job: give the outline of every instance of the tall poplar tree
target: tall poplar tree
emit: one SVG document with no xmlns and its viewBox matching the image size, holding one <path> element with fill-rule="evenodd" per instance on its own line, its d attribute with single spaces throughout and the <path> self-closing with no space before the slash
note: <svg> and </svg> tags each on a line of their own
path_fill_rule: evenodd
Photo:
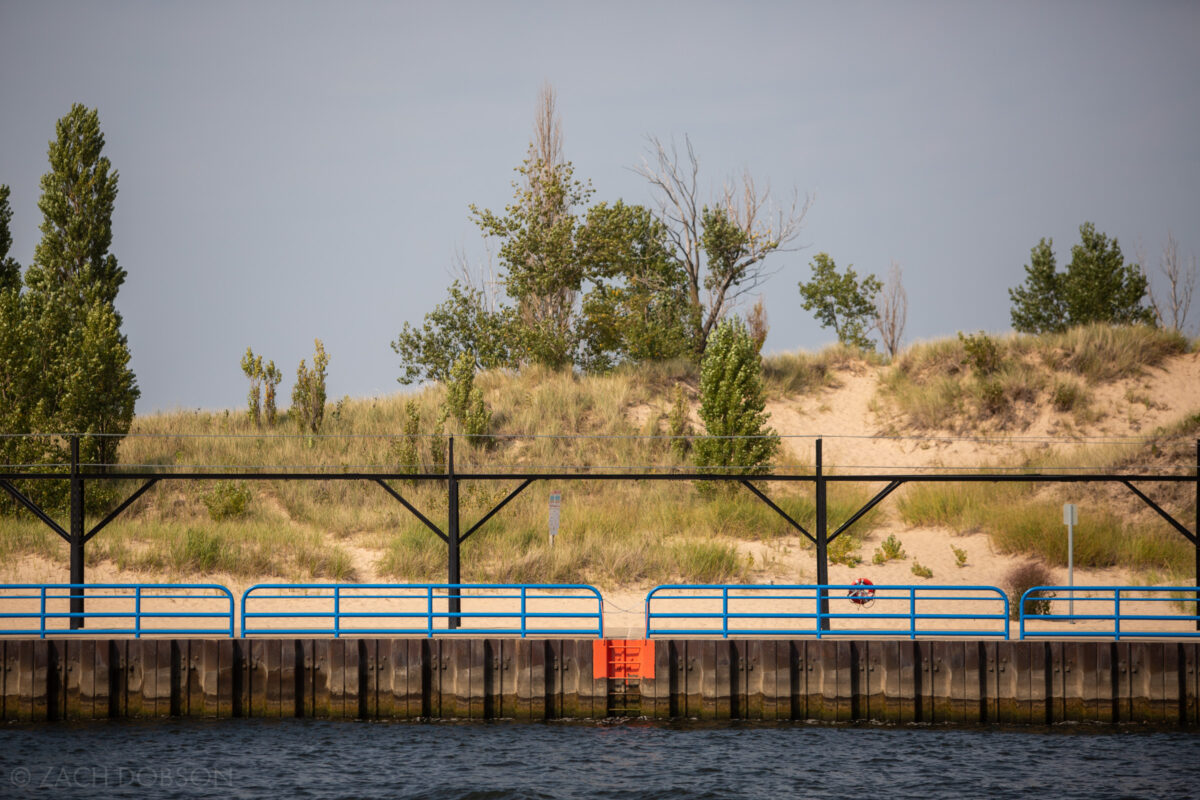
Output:
<svg viewBox="0 0 1200 800">
<path fill-rule="evenodd" d="M 119 176 L 102 152 L 105 143 L 97 111 L 75 103 L 67 115 L 56 122 L 56 136 L 47 149 L 51 169 L 41 179 L 42 238 L 26 273 L 25 316 L 32 335 L 30 356 L 39 379 L 33 396 L 35 425 L 47 431 L 89 434 L 80 442 L 83 461 L 100 464 L 114 464 L 119 435 L 129 432 L 135 402 L 140 393 L 129 365 L 130 355 L 114 300 L 127 274 L 109 250 L 112 240 L 112 219 Z M 63 456 L 61 444 L 48 456 Z"/>
<path fill-rule="evenodd" d="M 761 357 L 742 321 L 735 317 L 721 321 L 710 338 L 701 365 L 699 414 L 704 423 L 706 436 L 695 443 L 696 463 L 700 467 L 734 468 L 745 474 L 765 473 L 780 444 L 779 436 L 766 425 L 765 394 L 761 373 Z"/>
</svg>

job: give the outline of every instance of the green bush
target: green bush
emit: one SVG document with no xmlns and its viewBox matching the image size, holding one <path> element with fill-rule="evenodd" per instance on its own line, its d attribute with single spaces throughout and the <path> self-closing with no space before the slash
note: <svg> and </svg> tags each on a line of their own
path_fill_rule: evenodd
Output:
<svg viewBox="0 0 1200 800">
<path fill-rule="evenodd" d="M 951 545 L 951 548 L 954 554 L 956 561 L 956 566 L 962 568 L 967 566 L 968 553 L 965 549 Z"/>
<path fill-rule="evenodd" d="M 959 332 L 958 337 L 962 343 L 966 356 L 966 360 L 978 375 L 991 375 L 1000 369 L 1002 362 L 1001 346 L 992 338 L 982 331 L 980 332 L 966 336 Z"/>
<path fill-rule="evenodd" d="M 906 554 L 902 547 L 902 543 L 896 538 L 894 534 L 890 534 L 887 538 L 875 552 L 872 559 L 874 564 L 883 564 L 891 560 L 902 560 L 906 558 Z"/>
<path fill-rule="evenodd" d="M 847 534 L 842 534 L 828 544 L 827 555 L 830 562 L 845 565 L 852 568 L 862 563 L 863 559 L 858 551 L 860 542 L 857 538 Z"/>
<path fill-rule="evenodd" d="M 933 574 L 932 570 L 925 566 L 921 565 L 919 561 L 915 561 L 911 568 L 911 573 L 916 576 L 927 579 L 933 578 Z"/>
<path fill-rule="evenodd" d="M 241 517 L 247 513 L 251 494 L 249 489 L 243 484 L 231 481 L 218 481 L 211 492 L 202 497 L 202 501 L 207 508 L 211 518 L 215 521 Z"/>
</svg>

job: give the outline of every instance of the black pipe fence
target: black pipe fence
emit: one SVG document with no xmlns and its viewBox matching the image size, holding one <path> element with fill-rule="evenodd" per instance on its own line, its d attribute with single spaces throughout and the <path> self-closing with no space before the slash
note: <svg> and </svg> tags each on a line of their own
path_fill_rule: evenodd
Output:
<svg viewBox="0 0 1200 800">
<path fill-rule="evenodd" d="M 461 544 L 535 481 L 649 481 L 738 482 L 815 545 L 817 585 L 828 585 L 828 546 L 899 487 L 907 483 L 1113 483 L 1123 485 L 1194 545 L 1196 584 L 1200 586 L 1200 442 L 1196 440 L 1196 464 L 1194 474 L 1169 474 L 1149 472 L 973 472 L 829 474 L 824 465 L 822 438 L 814 438 L 814 467 L 811 474 L 749 474 L 744 471 L 622 471 L 588 472 L 547 470 L 543 471 L 463 472 L 455 467 L 453 435 L 449 437 L 446 473 L 422 473 L 367 471 L 174 471 L 164 468 L 116 469 L 108 465 L 80 464 L 80 435 L 68 435 L 71 459 L 67 471 L 0 468 L 0 488 L 70 544 L 70 584 L 84 584 L 85 544 L 158 482 L 208 480 L 215 479 L 289 481 L 337 480 L 375 482 L 447 544 L 447 583 L 461 584 Z M 460 527 L 459 491 L 462 481 L 506 481 L 521 480 L 520 484 L 463 534 Z M 815 495 L 815 531 L 808 531 L 754 484 L 791 483 L 813 483 Z M 142 485 L 89 530 L 85 529 L 85 488 L 90 481 L 143 481 Z M 830 533 L 829 528 L 827 490 L 830 483 L 883 483 L 887 485 Z M 1194 527 L 1190 529 L 1134 484 L 1194 483 L 1197 503 Z M 388 482 L 445 482 L 447 490 L 447 529 L 443 531 Z M 69 480 L 69 524 L 64 529 L 39 505 L 19 490 L 13 481 Z M 84 599 L 82 590 L 73 590 L 70 605 L 72 629 L 83 626 Z M 452 615 L 460 611 L 460 596 L 451 592 L 448 609 Z M 820 597 L 821 614 L 828 613 L 828 597 Z"/>
</svg>

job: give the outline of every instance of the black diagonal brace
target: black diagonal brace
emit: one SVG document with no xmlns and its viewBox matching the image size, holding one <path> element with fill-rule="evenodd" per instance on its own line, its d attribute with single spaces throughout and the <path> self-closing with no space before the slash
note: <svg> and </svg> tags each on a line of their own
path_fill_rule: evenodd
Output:
<svg viewBox="0 0 1200 800">
<path fill-rule="evenodd" d="M 397 492 L 382 479 L 376 479 L 375 482 L 402 504 L 408 510 L 413 514 L 434 533 L 445 542 L 449 544 L 449 537 L 402 496 Z"/>
<path fill-rule="evenodd" d="M 1190 531 L 1167 512 L 1158 505 L 1150 498 L 1138 489 L 1129 481 L 1122 481 L 1126 486 L 1164 519 L 1189 540 L 1192 544 L 1197 544 L 1196 534 Z"/>
<path fill-rule="evenodd" d="M 0 480 L 0 487 L 9 493 L 14 499 L 37 517 L 61 537 L 68 542 L 72 539 L 70 534 L 45 513 L 39 506 L 23 494 L 14 486 L 6 480 Z"/>
<path fill-rule="evenodd" d="M 831 542 L 848 529 L 903 483 L 903 481 L 895 480 L 890 483 L 852 516 L 843 523 L 828 537 L 828 541 Z"/>
<path fill-rule="evenodd" d="M 481 519 L 460 537 L 460 542 L 464 541 L 473 533 L 484 524 L 494 515 L 532 483 L 534 479 L 530 478 L 525 480 L 523 483 L 511 492 L 498 504 L 493 508 Z"/>
<path fill-rule="evenodd" d="M 104 528 L 133 503 L 143 494 L 159 481 L 156 479 L 151 479 L 142 486 L 105 517 L 102 521 L 98 523 L 84 536 L 83 541 L 87 542 Z"/>
<path fill-rule="evenodd" d="M 815 544 L 816 538 L 806 530 L 796 521 L 771 500 L 749 481 L 744 479 L 739 482 L 749 489 L 767 505 L 797 530 Z"/>
</svg>

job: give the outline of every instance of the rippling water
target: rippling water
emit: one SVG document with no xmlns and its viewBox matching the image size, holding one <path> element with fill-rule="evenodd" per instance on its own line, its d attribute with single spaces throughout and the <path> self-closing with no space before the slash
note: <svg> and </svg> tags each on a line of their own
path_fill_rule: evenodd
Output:
<svg viewBox="0 0 1200 800">
<path fill-rule="evenodd" d="M 0 797 L 259 797 L 546 798 L 836 798 L 840 800 L 886 798 L 1178 798 L 1200 798 L 1200 737 L 1191 733 L 1073 727 L 1044 730 L 1007 730 L 790 724 L 705 726 L 695 725 L 549 723 L 545 724 L 362 723 L 290 720 L 177 721 L 0 727 Z"/>
</svg>

